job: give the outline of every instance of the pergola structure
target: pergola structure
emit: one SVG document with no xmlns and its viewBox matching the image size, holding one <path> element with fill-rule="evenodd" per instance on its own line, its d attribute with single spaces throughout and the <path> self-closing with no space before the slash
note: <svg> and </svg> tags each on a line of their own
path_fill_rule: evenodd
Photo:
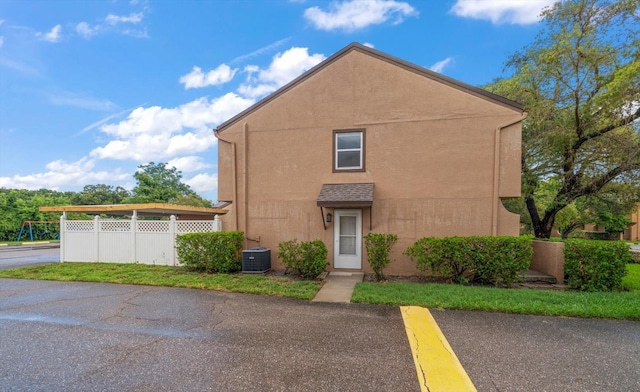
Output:
<svg viewBox="0 0 640 392">
<path fill-rule="evenodd" d="M 227 214 L 228 210 L 217 208 L 198 207 L 161 203 L 140 203 L 138 204 L 91 205 L 55 206 L 46 206 L 38 208 L 42 212 L 71 212 L 84 213 L 93 215 L 124 216 L 157 217 L 168 217 L 172 215 L 181 220 L 195 220 L 212 219 L 217 215 L 222 215 Z"/>
</svg>

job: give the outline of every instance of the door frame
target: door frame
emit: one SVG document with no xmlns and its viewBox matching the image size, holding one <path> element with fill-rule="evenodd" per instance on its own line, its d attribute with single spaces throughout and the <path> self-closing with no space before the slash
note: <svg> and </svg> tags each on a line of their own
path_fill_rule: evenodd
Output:
<svg viewBox="0 0 640 392">
<path fill-rule="evenodd" d="M 341 269 L 362 270 L 362 259 L 363 255 L 362 248 L 363 240 L 362 213 L 362 209 L 334 209 L 334 230 L 333 237 L 334 241 L 333 252 L 333 267 L 336 269 Z M 342 216 L 356 216 L 356 254 L 352 256 L 348 255 L 340 255 L 339 240 L 340 242 L 340 220 Z"/>
</svg>

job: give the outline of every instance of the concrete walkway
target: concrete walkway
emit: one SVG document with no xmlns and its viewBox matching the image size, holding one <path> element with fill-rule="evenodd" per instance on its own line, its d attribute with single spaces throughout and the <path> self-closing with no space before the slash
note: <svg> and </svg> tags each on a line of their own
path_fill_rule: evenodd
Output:
<svg viewBox="0 0 640 392">
<path fill-rule="evenodd" d="M 324 284 L 312 301 L 317 302 L 351 303 L 351 299 L 356 283 L 363 282 L 364 274 L 359 272 L 331 272 L 326 276 Z"/>
</svg>

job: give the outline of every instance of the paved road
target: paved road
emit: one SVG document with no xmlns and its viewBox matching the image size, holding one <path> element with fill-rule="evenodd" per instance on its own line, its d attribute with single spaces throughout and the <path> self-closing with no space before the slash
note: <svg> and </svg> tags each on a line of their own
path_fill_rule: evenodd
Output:
<svg viewBox="0 0 640 392">
<path fill-rule="evenodd" d="M 430 310 L 478 390 L 485 391 L 640 391 L 640 322 L 514 315 L 480 312 Z"/>
<path fill-rule="evenodd" d="M 60 261 L 60 249 L 59 244 L 36 244 L 32 245 L 12 246 L 0 246 L 0 269 L 7 269 Z"/>
<path fill-rule="evenodd" d="M 416 372 L 398 308 L 368 305 L 313 303 L 304 301 L 196 290 L 123 285 L 55 282 L 0 279 L 0 391 L 377 391 L 419 391 Z"/>
</svg>

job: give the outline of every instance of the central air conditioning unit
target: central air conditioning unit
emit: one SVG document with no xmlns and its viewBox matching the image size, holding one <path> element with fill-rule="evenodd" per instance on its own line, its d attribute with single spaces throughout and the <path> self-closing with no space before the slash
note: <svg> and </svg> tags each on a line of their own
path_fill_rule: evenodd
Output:
<svg viewBox="0 0 640 392">
<path fill-rule="evenodd" d="M 271 268 L 271 252 L 270 248 L 259 247 L 256 247 L 243 250 L 242 265 L 242 273 L 263 273 L 268 272 Z"/>
</svg>

